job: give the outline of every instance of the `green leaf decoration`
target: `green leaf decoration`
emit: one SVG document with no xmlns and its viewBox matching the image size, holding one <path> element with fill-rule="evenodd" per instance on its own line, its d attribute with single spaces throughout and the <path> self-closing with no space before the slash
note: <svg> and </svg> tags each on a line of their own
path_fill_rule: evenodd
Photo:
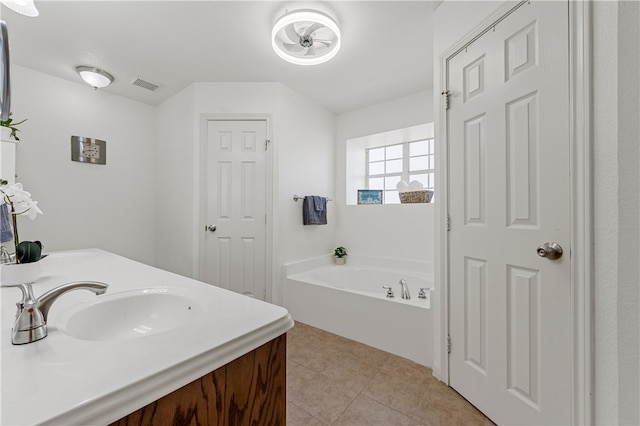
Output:
<svg viewBox="0 0 640 426">
<path fill-rule="evenodd" d="M 17 133 L 20 130 L 16 127 L 28 120 L 26 119 L 25 119 L 19 122 L 13 122 L 13 120 L 11 117 L 12 113 L 9 113 L 9 116 L 7 120 L 0 120 L 0 126 L 6 127 L 10 129 L 11 129 L 10 137 L 11 137 L 17 141 L 21 140 L 17 137 Z"/>
</svg>

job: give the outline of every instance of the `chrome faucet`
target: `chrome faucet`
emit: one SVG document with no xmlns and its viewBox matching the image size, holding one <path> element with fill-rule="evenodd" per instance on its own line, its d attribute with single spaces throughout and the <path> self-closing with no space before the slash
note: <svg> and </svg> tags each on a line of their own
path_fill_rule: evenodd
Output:
<svg viewBox="0 0 640 426">
<path fill-rule="evenodd" d="M 48 314 L 52 304 L 63 294 L 75 290 L 83 289 L 91 291 L 97 295 L 103 294 L 106 292 L 108 285 L 104 283 L 93 281 L 79 281 L 61 285 L 45 293 L 36 299 L 33 294 L 32 283 L 27 283 L 18 285 L 23 295 L 21 302 L 16 303 L 17 307 L 16 318 L 12 332 L 12 344 L 17 345 L 25 344 L 41 340 L 47 336 L 47 322 Z"/>
<path fill-rule="evenodd" d="M 404 299 L 408 300 L 411 299 L 409 289 L 405 280 L 400 278 L 399 283 L 401 287 L 401 298 Z"/>
</svg>

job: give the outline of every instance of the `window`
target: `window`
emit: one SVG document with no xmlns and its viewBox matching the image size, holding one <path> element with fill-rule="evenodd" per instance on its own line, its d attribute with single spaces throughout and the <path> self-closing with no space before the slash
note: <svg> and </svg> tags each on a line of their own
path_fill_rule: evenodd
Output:
<svg viewBox="0 0 640 426">
<path fill-rule="evenodd" d="M 384 204 L 400 204 L 399 195 L 396 189 L 397 183 L 401 180 L 408 182 L 416 180 L 422 183 L 425 188 L 434 190 L 435 154 L 434 127 L 433 122 L 417 125 L 354 138 L 347 140 L 345 146 L 346 173 L 345 180 L 346 197 L 345 201 L 347 205 L 357 205 L 357 199 L 358 189 L 384 190 Z"/>
<path fill-rule="evenodd" d="M 367 189 L 384 189 L 384 204 L 399 204 L 400 200 L 395 186 L 402 180 L 409 182 L 415 180 L 421 182 L 425 189 L 434 190 L 434 169 L 435 165 L 434 144 L 434 138 L 418 140 L 366 149 L 366 179 Z"/>
</svg>

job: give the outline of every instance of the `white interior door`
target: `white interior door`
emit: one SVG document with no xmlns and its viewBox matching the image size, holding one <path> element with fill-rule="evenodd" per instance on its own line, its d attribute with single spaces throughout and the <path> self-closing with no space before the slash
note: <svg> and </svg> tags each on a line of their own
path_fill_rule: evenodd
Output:
<svg viewBox="0 0 640 426">
<path fill-rule="evenodd" d="M 209 283 L 264 300 L 266 295 L 266 121 L 262 120 L 209 120 L 207 124 L 206 147 L 207 163 L 206 192 L 207 220 L 205 250 L 204 280 Z"/>
<path fill-rule="evenodd" d="M 533 1 L 522 6 L 449 61 L 448 72 L 450 103 L 448 114 L 449 154 L 449 212 L 451 219 L 449 238 L 449 274 L 450 385 L 498 424 L 571 424 L 571 310 L 570 265 L 570 165 L 568 62 L 568 2 Z M 556 260 L 541 257 L 536 249 L 545 242 L 557 242 L 564 250 L 564 255 Z"/>
</svg>

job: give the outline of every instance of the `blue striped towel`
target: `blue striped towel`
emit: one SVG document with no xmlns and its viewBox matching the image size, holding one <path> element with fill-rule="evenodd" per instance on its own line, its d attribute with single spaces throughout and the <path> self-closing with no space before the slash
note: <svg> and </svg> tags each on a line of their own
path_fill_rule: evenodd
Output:
<svg viewBox="0 0 640 426">
<path fill-rule="evenodd" d="M 2 204 L 0 207 L 0 243 L 2 243 L 13 240 L 13 232 L 10 219 L 11 217 L 7 204 Z"/>
</svg>

